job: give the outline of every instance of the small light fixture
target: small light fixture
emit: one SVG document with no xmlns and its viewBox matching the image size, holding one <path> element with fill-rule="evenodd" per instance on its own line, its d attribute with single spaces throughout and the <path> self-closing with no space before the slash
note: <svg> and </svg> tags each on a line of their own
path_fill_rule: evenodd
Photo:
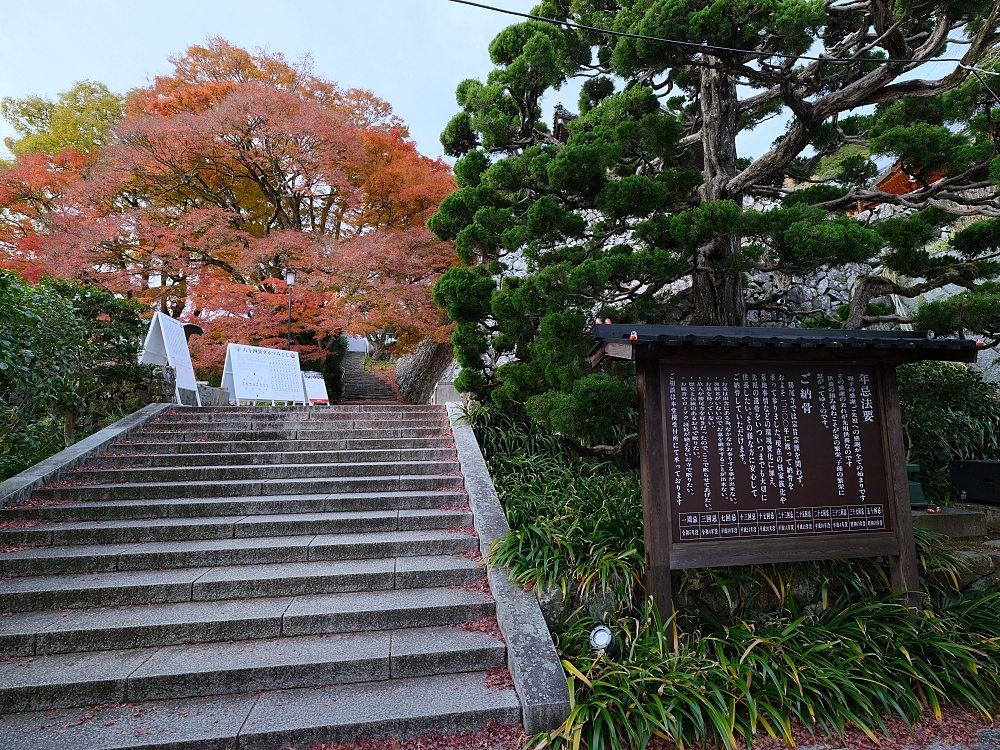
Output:
<svg viewBox="0 0 1000 750">
<path fill-rule="evenodd" d="M 630 334 L 630 340 L 633 341 L 637 341 L 638 339 L 638 335 L 636 331 L 632 331 Z"/>
<path fill-rule="evenodd" d="M 289 269 L 284 271 L 284 278 L 288 286 L 294 286 L 296 278 L 296 274 L 295 271 Z"/>
<path fill-rule="evenodd" d="M 590 647 L 596 651 L 603 651 L 609 658 L 617 658 L 620 653 L 619 646 L 612 630 L 607 626 L 602 624 L 597 626 L 591 631 L 589 641 Z"/>
</svg>

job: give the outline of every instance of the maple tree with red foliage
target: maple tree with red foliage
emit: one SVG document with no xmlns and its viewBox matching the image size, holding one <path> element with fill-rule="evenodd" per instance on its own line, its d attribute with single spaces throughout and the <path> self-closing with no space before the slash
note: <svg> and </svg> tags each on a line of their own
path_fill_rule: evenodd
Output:
<svg viewBox="0 0 1000 750">
<path fill-rule="evenodd" d="M 43 274 L 79 280 L 143 302 L 156 309 L 202 326 L 207 333 L 190 341 L 196 367 L 203 371 L 220 369 L 227 342 L 284 347 L 288 295 L 282 272 L 289 267 L 297 272 L 292 315 L 294 345 L 306 360 L 321 357 L 340 333 L 361 334 L 391 329 L 405 351 L 427 335 L 447 338 L 447 320 L 430 298 L 434 281 L 457 261 L 451 243 L 440 241 L 423 226 L 440 201 L 455 189 L 449 165 L 420 155 L 388 103 L 363 90 L 346 90 L 313 74 L 309 58 L 291 63 L 278 53 L 249 52 L 217 38 L 171 59 L 175 70 L 130 96 L 107 145 L 86 154 L 71 147 L 55 153 L 21 153 L 13 165 L 0 171 L 0 265 L 34 281 Z"/>
</svg>

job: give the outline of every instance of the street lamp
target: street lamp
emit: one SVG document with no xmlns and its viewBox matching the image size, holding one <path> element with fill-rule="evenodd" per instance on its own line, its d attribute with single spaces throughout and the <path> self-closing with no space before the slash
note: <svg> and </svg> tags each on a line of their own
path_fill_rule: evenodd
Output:
<svg viewBox="0 0 1000 750">
<path fill-rule="evenodd" d="M 296 277 L 296 273 L 290 269 L 286 269 L 284 272 L 284 278 L 288 287 L 288 318 L 287 341 L 287 348 L 290 352 L 291 346 L 291 318 L 292 292 Z"/>
</svg>

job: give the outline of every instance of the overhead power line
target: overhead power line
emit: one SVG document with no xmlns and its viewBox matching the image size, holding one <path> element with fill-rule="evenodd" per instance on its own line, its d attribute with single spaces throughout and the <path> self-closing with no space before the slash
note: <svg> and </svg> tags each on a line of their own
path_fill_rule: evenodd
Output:
<svg viewBox="0 0 1000 750">
<path fill-rule="evenodd" d="M 801 59 L 841 65 L 863 63 L 890 64 L 888 63 L 919 64 L 942 62 L 953 62 L 970 71 L 998 75 L 998 73 L 966 65 L 963 58 L 939 57 L 923 61 L 908 59 L 884 58 L 869 58 L 843 59 L 824 56 L 801 55 L 745 49 L 695 42 L 684 41 L 618 31 L 535 15 L 465 0 L 448 0 L 451 2 L 518 17 L 612 36 L 648 41 L 685 47 L 706 53 L 713 52 L 728 52 L 751 55 L 762 58 L 773 57 L 784 59 Z"/>
</svg>

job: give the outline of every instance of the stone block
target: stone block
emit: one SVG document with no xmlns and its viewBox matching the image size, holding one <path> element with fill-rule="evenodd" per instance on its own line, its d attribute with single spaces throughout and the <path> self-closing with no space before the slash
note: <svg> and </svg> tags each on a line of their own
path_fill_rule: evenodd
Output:
<svg viewBox="0 0 1000 750">
<path fill-rule="evenodd" d="M 517 724 L 520 719 L 520 707 L 513 690 L 487 688 L 483 672 L 405 679 L 263 694 L 243 726 L 240 737 L 240 750 L 269 750 L 288 746 L 305 747 L 324 742 L 352 741 L 362 737 L 371 738 L 419 736 L 434 731 L 447 735 L 470 729 L 478 729 L 491 719 L 506 724 Z"/>
<path fill-rule="evenodd" d="M 205 567 L 225 565 L 245 565 L 292 562 L 305 562 L 308 558 L 308 548 L 312 536 L 300 536 L 266 539 L 230 539 L 181 542 L 149 543 L 132 547 L 120 554 L 117 565 L 119 570 L 139 570 L 161 568 L 181 568 L 193 566 Z"/>
<path fill-rule="evenodd" d="M 512 583 L 505 568 L 492 567 L 488 572 L 490 587 L 496 600 L 496 615 L 508 646 L 508 663 L 523 710 L 523 724 L 527 732 L 534 733 L 557 728 L 570 712 L 568 682 L 537 600 L 533 594 Z M 487 553 L 494 541 L 505 535 L 509 528 L 483 457 L 471 427 L 463 420 L 460 409 L 455 405 L 448 405 L 456 446 L 478 533 L 481 553 Z"/>
<path fill-rule="evenodd" d="M 398 630 L 392 633 L 391 660 L 391 673 L 393 678 L 401 678 L 461 672 L 474 672 L 506 666 L 506 650 L 503 643 L 493 636 L 483 633 L 466 631 L 456 627 L 439 627 Z"/>
<path fill-rule="evenodd" d="M 292 600 L 285 598 L 216 602 L 197 602 L 120 608 L 72 610 L 65 612 L 37 633 L 36 649 L 38 653 L 54 654 L 81 651 L 140 648 L 156 645 L 278 637 L 281 633 L 281 616 Z"/>
<path fill-rule="evenodd" d="M 282 632 L 287 635 L 384 630 L 452 624 L 481 619 L 494 613 L 493 603 L 478 593 L 456 589 L 438 588 L 364 592 L 297 597 L 284 614 Z"/>
<path fill-rule="evenodd" d="M 485 567 L 481 564 L 463 557 L 435 555 L 431 556 L 399 557 L 395 562 L 395 588 L 425 588 L 461 585 L 479 580 L 485 575 Z"/>
<path fill-rule="evenodd" d="M 17 612 L 88 607 L 103 607 L 190 601 L 193 582 L 208 571 L 205 567 L 180 570 L 94 573 L 54 576 L 31 576 L 7 581 L 0 591 L 0 611 Z"/>
<path fill-rule="evenodd" d="M 386 679 L 390 676 L 390 634 L 383 632 L 343 635 L 329 635 L 209 644 L 191 644 L 161 649 L 129 677 L 128 687 L 130 699 L 142 701 L 158 699 L 238 693 Z"/>
<path fill-rule="evenodd" d="M 278 565 L 259 565 L 220 567 L 207 572 L 197 578 L 193 585 L 193 600 L 201 600 L 293 596 L 366 590 L 393 589 L 394 561 L 389 559 L 325 562 L 285 563 Z"/>
<path fill-rule="evenodd" d="M 1000 750 L 1000 730 L 996 729 L 982 729 L 977 733 L 977 737 L 971 746 L 971 750 Z"/>
<path fill-rule="evenodd" d="M 986 528 L 985 517 L 983 513 L 950 506 L 941 506 L 941 514 L 930 514 L 923 510 L 912 510 L 913 527 L 926 529 L 953 539 L 981 539 L 986 536 Z"/>
<path fill-rule="evenodd" d="M 16 659 L 0 664 L 0 712 L 4 713 L 40 711 L 61 708 L 123 702 L 125 696 L 126 682 L 129 675 L 155 653 L 156 649 L 84 653 Z"/>
<path fill-rule="evenodd" d="M 256 694 L 221 696 L 208 700 L 202 698 L 150 703 L 75 708 L 59 712 L 54 716 L 49 712 L 36 712 L 5 716 L 0 731 L 0 746 L 10 750 L 90 750 L 97 748 L 157 747 L 166 750 L 193 748 L 200 750 L 225 750 L 236 747 L 236 738 L 250 711 L 259 698 Z"/>
<path fill-rule="evenodd" d="M 1000 505 L 994 505 L 985 503 L 963 502 L 952 503 L 949 507 L 982 513 L 984 515 L 987 528 L 1000 529 Z"/>
</svg>

